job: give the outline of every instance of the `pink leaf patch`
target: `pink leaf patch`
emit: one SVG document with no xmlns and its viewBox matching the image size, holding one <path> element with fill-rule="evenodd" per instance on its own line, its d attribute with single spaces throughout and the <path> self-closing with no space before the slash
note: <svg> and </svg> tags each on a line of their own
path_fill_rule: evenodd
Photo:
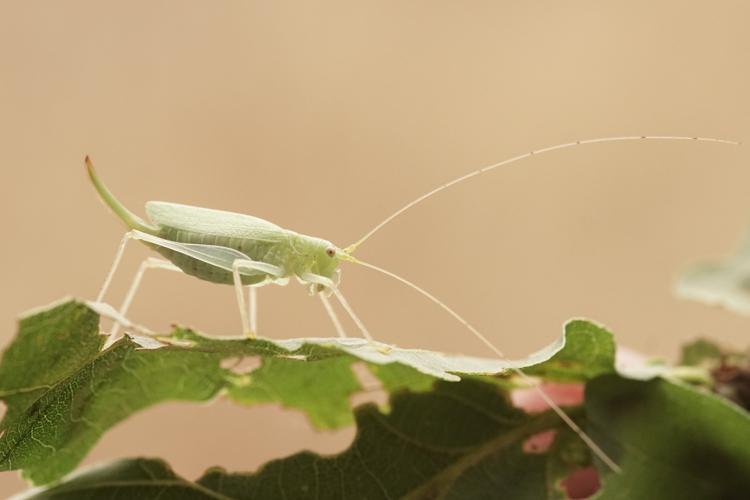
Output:
<svg viewBox="0 0 750 500">
<path fill-rule="evenodd" d="M 584 388 L 583 384 L 577 383 L 550 383 L 539 386 L 554 402 L 561 406 L 574 406 L 582 403 L 584 398 Z M 511 399 L 514 405 L 530 413 L 541 412 L 550 408 L 541 396 L 536 388 L 524 388 L 522 389 L 516 389 L 511 392 Z"/>
<path fill-rule="evenodd" d="M 534 453 L 538 454 L 545 453 L 553 443 L 556 434 L 556 430 L 550 430 L 542 432 L 533 435 L 524 441 L 522 448 L 525 453 Z"/>
</svg>

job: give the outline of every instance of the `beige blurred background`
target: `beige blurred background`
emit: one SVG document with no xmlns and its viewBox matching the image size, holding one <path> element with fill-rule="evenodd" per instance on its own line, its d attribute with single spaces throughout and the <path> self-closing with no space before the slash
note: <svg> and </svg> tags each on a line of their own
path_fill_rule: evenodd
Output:
<svg viewBox="0 0 750 500">
<path fill-rule="evenodd" d="M 98 202 L 83 173 L 82 158 L 90 153 L 106 183 L 139 214 L 145 201 L 159 199 L 250 213 L 286 227 L 347 245 L 405 202 L 467 171 L 532 149 L 577 139 L 624 134 L 702 135 L 750 140 L 749 8 L 746 2 L 572 2 L 334 1 L 326 2 L 80 1 L 52 2 L 0 0 L 0 151 L 3 279 L 0 294 L 0 345 L 12 340 L 18 313 L 68 295 L 93 299 L 109 267 L 124 227 Z M 537 157 L 451 189 L 400 218 L 361 248 L 360 256 L 415 280 L 463 313 L 510 355 L 521 356 L 554 340 L 567 318 L 585 316 L 611 327 L 620 342 L 653 355 L 675 356 L 681 343 L 703 334 L 737 346 L 746 346 L 749 320 L 672 297 L 674 277 L 691 262 L 731 252 L 750 217 L 748 148 L 683 142 L 641 142 L 588 146 Z M 141 413 L 106 434 L 86 462 L 132 455 L 163 456 L 190 479 L 214 463 L 242 471 L 306 447 L 331 452 L 345 448 L 353 431 L 315 436 L 301 415 L 273 407 L 242 408 L 221 403 L 210 405 L 167 404 Z M 356 310 L 379 340 L 407 346 L 489 355 L 484 348 L 434 306 L 398 284 L 365 269 L 344 268 L 343 287 Z M 176 320 L 219 335 L 240 332 L 231 287 L 207 284 L 185 276 L 153 270 L 132 307 L 131 319 L 163 330 Z M 278 338 L 334 333 L 320 306 L 297 285 L 260 291 L 260 333 Z M 146 250 L 133 244 L 108 299 L 117 304 Z M 0 474 L 1 496 L 23 487 L 15 472 Z"/>
</svg>

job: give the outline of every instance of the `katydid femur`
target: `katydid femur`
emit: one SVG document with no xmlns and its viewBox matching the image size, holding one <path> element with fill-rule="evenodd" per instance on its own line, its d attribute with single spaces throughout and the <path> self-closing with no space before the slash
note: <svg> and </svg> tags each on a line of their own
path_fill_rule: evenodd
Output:
<svg viewBox="0 0 750 500">
<path fill-rule="evenodd" d="M 121 242 L 114 261 L 97 298 L 98 303 L 103 299 L 129 239 L 138 239 L 168 260 L 149 258 L 143 262 L 120 308 L 120 316 L 125 316 L 146 269 L 159 268 L 179 271 L 210 282 L 234 285 L 244 333 L 253 339 L 256 334 L 256 288 L 268 284 L 286 284 L 291 276 L 310 288 L 310 293 L 318 295 L 339 336 L 346 337 L 345 332 L 328 299 L 333 294 L 367 340 L 373 340 L 365 326 L 349 305 L 339 289 L 339 264 L 343 261 L 359 264 L 389 276 L 413 289 L 443 309 L 501 358 L 506 357 L 490 340 L 450 307 L 430 293 L 399 275 L 355 258 L 353 252 L 375 233 L 410 208 L 443 190 L 464 181 L 495 169 L 535 155 L 580 145 L 609 142 L 639 140 L 685 140 L 737 144 L 728 140 L 698 137 L 652 136 L 625 136 L 591 139 L 565 143 L 525 153 L 468 173 L 434 189 L 407 204 L 374 227 L 355 243 L 343 249 L 326 240 L 297 233 L 255 217 L 222 211 L 164 202 L 147 202 L 148 223 L 125 208 L 100 181 L 89 158 L 85 160 L 90 178 L 101 198 L 130 229 Z M 533 380 L 516 367 L 515 374 L 538 390 L 541 397 L 611 470 L 619 472 L 619 467 Z M 118 323 L 113 326 L 108 345 L 116 339 Z M 249 288 L 249 305 L 245 304 L 244 287 Z"/>
</svg>

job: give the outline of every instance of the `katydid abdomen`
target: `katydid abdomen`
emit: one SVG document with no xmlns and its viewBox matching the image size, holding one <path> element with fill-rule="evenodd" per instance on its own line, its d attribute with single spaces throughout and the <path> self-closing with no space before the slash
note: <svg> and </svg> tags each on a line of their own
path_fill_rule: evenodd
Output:
<svg viewBox="0 0 750 500">
<path fill-rule="evenodd" d="M 155 236 L 180 243 L 221 246 L 237 250 L 252 260 L 269 263 L 284 268 L 289 260 L 284 256 L 289 254 L 289 245 L 284 242 L 261 242 L 239 238 L 192 232 L 162 225 Z M 187 274 L 209 282 L 233 285 L 233 276 L 232 272 L 215 266 L 165 247 L 146 243 L 150 247 L 159 253 Z M 268 277 L 264 273 L 259 273 L 254 275 L 242 274 L 241 279 L 243 285 L 254 285 L 262 282 Z"/>
</svg>

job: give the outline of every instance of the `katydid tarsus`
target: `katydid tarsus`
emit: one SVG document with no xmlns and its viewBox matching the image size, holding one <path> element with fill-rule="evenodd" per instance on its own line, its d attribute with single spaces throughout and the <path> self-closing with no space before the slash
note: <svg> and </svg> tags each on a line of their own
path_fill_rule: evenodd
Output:
<svg viewBox="0 0 750 500">
<path fill-rule="evenodd" d="M 244 333 L 253 339 L 256 334 L 256 289 L 267 284 L 286 284 L 290 278 L 295 278 L 319 297 L 339 336 L 346 337 L 345 332 L 327 297 L 333 295 L 366 339 L 373 341 L 372 336 L 348 303 L 338 287 L 341 261 L 355 263 L 384 274 L 408 286 L 443 309 L 501 358 L 506 357 L 490 340 L 450 307 L 427 291 L 397 274 L 355 258 L 353 254 L 367 239 L 404 212 L 441 191 L 471 178 L 532 156 L 581 145 L 611 142 L 646 140 L 678 140 L 738 144 L 729 140 L 699 137 L 665 136 L 620 136 L 574 141 L 531 151 L 473 171 L 439 186 L 405 205 L 377 225 L 356 242 L 342 249 L 326 240 L 297 233 L 255 217 L 216 210 L 163 202 L 146 203 L 147 222 L 126 209 L 99 180 L 88 156 L 85 161 L 90 178 L 101 198 L 130 229 L 121 242 L 114 261 L 97 298 L 97 303 L 102 301 L 130 238 L 140 240 L 167 259 L 148 258 L 141 265 L 119 310 L 121 317 L 126 314 L 146 269 L 157 268 L 179 271 L 210 282 L 229 284 L 234 286 Z M 513 368 L 515 374 L 538 391 L 539 395 L 612 471 L 619 472 L 619 467 L 550 397 L 535 381 L 518 368 Z M 116 339 L 118 324 L 114 323 L 108 345 Z M 244 288 L 249 291 L 249 304 L 245 303 Z"/>
</svg>

